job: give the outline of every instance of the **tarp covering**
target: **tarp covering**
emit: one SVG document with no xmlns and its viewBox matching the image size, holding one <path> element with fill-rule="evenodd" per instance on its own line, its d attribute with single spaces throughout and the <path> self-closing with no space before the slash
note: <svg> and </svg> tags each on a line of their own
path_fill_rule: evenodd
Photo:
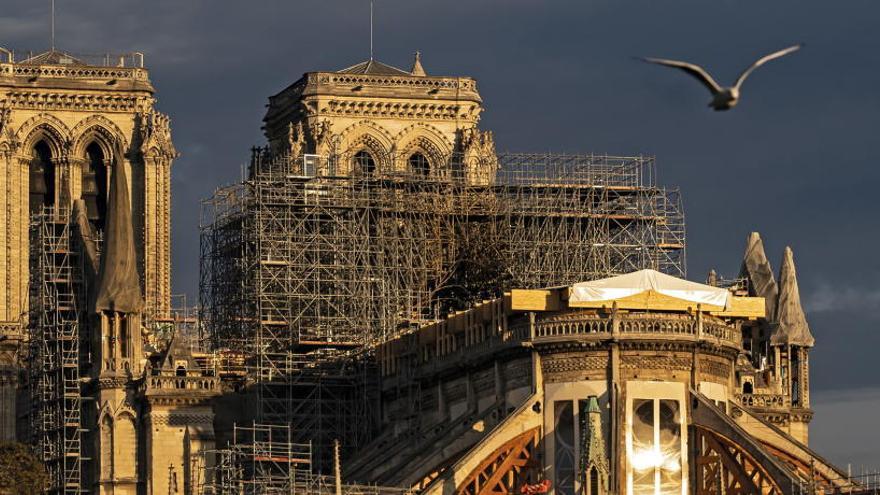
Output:
<svg viewBox="0 0 880 495">
<path fill-rule="evenodd" d="M 91 226 L 88 219 L 85 201 L 81 199 L 77 199 L 73 201 L 72 215 L 78 236 L 79 244 L 84 255 L 85 274 L 87 282 L 91 287 L 96 279 L 99 268 L 97 249 Z"/>
<path fill-rule="evenodd" d="M 749 279 L 749 295 L 765 298 L 766 314 L 768 319 L 774 318 L 776 309 L 776 303 L 778 296 L 778 289 L 771 266 L 765 252 L 762 240 L 758 232 L 752 232 L 749 237 L 741 269 L 740 276 Z"/>
<path fill-rule="evenodd" d="M 120 158 L 122 154 L 120 150 L 116 154 L 114 167 L 112 169 L 112 183 L 110 188 L 106 227 L 95 301 L 95 312 L 112 311 L 126 313 L 137 313 L 143 309 L 144 303 L 141 293 L 137 266 L 130 201 L 125 166 Z"/>
<path fill-rule="evenodd" d="M 776 318 L 777 325 L 771 336 L 771 344 L 783 344 L 812 347 L 815 342 L 806 319 L 801 303 L 794 262 L 793 253 L 790 247 L 786 247 L 783 256 L 783 261 L 780 272 L 779 295 Z"/>
<path fill-rule="evenodd" d="M 650 269 L 646 269 L 627 274 L 594 281 L 575 284 L 570 289 L 569 301 L 574 303 L 579 302 L 587 302 L 610 301 L 636 295 L 650 290 L 667 296 L 700 304 L 715 306 L 727 309 L 730 295 L 728 290 L 681 279 Z"/>
</svg>

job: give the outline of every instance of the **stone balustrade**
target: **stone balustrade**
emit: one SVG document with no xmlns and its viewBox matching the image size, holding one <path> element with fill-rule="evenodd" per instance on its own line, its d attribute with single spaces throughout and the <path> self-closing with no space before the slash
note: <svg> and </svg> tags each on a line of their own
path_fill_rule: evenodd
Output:
<svg viewBox="0 0 880 495">
<path fill-rule="evenodd" d="M 735 400 L 742 405 L 750 407 L 767 408 L 786 408 L 790 407 L 790 402 L 789 397 L 782 394 L 748 394 L 740 393 L 735 395 Z"/>
<path fill-rule="evenodd" d="M 147 388 L 155 390 L 189 390 L 198 391 L 200 390 L 208 392 L 214 391 L 218 386 L 218 379 L 214 377 L 192 376 L 167 376 L 155 375 L 147 377 Z"/>
<path fill-rule="evenodd" d="M 715 317 L 703 314 L 631 313 L 602 315 L 590 312 L 574 312 L 536 319 L 532 328 L 527 321 L 521 321 L 502 331 L 494 328 L 487 332 L 479 321 L 472 326 L 464 325 L 460 330 L 441 332 L 429 339 L 420 338 L 418 332 L 402 336 L 386 345 L 381 353 L 384 376 L 407 374 L 410 369 L 427 367 L 440 368 L 451 365 L 460 365 L 463 358 L 472 360 L 481 356 L 487 356 L 504 348 L 570 341 L 612 341 L 663 340 L 693 342 L 702 342 L 738 350 L 742 348 L 742 338 L 740 330 Z"/>
<path fill-rule="evenodd" d="M 616 338 L 623 339 L 655 338 L 659 337 L 675 339 L 715 341 L 720 344 L 740 348 L 741 344 L 741 334 L 739 330 L 726 324 L 721 320 L 706 316 L 647 313 L 603 316 L 594 314 L 579 314 L 575 313 L 557 317 L 552 317 L 536 321 L 534 340 L 555 340 L 568 338 L 587 339 L 593 338 L 600 339 Z"/>
</svg>

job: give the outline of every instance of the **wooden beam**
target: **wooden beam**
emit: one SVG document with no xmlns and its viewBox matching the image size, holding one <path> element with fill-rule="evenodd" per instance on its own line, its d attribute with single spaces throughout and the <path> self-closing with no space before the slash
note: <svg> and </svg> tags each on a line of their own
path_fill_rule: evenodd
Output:
<svg viewBox="0 0 880 495">
<path fill-rule="evenodd" d="M 511 292 L 511 309 L 515 311 L 558 311 L 564 308 L 561 299 L 561 293 L 563 289 L 536 289 L 532 290 L 520 289 L 513 289 Z"/>
<path fill-rule="evenodd" d="M 708 311 L 713 315 L 722 317 L 762 318 L 766 316 L 766 310 L 765 299 L 762 297 L 745 297 L 731 296 L 729 299 L 728 308 L 720 311 Z"/>
</svg>

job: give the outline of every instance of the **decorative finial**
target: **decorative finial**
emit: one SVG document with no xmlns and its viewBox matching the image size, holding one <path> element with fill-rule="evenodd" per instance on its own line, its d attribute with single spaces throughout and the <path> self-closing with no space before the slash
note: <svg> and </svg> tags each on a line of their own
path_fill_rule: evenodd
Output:
<svg viewBox="0 0 880 495">
<path fill-rule="evenodd" d="M 420 52 L 416 51 L 415 53 L 413 65 L 410 72 L 413 76 L 418 76 L 422 77 L 427 76 L 422 66 L 420 59 Z"/>
</svg>

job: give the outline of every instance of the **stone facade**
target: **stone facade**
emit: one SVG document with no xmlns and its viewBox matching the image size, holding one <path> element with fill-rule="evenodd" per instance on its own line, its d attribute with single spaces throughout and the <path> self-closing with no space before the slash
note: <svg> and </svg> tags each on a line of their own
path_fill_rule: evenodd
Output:
<svg viewBox="0 0 880 495">
<path fill-rule="evenodd" d="M 0 275 L 0 327 L 5 338 L 0 346 L 0 438 L 11 439 L 15 431 L 20 342 L 27 339 L 30 275 L 29 226 L 31 215 L 52 209 L 55 219 L 69 218 L 81 240 L 70 243 L 85 268 L 73 267 L 82 283 L 80 346 L 90 361 L 80 363 L 82 404 L 80 425 L 65 424 L 82 444 L 78 450 L 68 443 L 61 456 L 48 457 L 51 490 L 71 489 L 74 482 L 85 492 L 104 494 L 182 493 L 193 468 L 189 463 L 192 453 L 213 447 L 213 412 L 209 400 L 218 394 L 218 380 L 205 374 L 184 346 L 164 343 L 153 335 L 156 325 L 170 317 L 170 170 L 177 153 L 171 139 L 169 118 L 155 110 L 154 90 L 141 57 L 88 61 L 55 51 L 22 60 L 4 52 L 0 67 Z M 29 409 L 47 407 L 34 401 L 34 394 L 19 393 L 21 424 Z M 19 427 L 19 436 L 42 445 L 26 427 Z"/>
<path fill-rule="evenodd" d="M 477 129 L 482 108 L 482 102 L 474 79 L 467 77 L 447 77 L 426 75 L 423 69 L 409 72 L 371 60 L 334 72 L 310 72 L 277 95 L 270 97 L 264 128 L 272 155 L 287 154 L 297 158 L 304 154 L 316 155 L 321 161 L 316 174 L 347 175 L 367 172 L 363 163 L 367 154 L 376 173 L 420 172 L 451 167 L 446 161 L 452 154 L 459 155 L 465 177 L 472 183 L 487 183 L 493 180 L 497 164 L 484 158 L 494 156 L 494 140 L 491 133 Z"/>
<path fill-rule="evenodd" d="M 737 286 L 729 288 L 728 303 L 713 310 L 694 303 L 656 295 L 624 297 L 586 305 L 572 300 L 573 287 L 514 291 L 502 298 L 491 300 L 378 346 L 382 377 L 382 426 L 378 439 L 347 464 L 350 476 L 361 481 L 416 488 L 426 493 L 499 493 L 549 485 L 558 493 L 717 493 L 718 484 L 752 493 L 794 493 L 814 483 L 830 489 L 846 482 L 839 469 L 825 461 L 807 447 L 806 427 L 812 415 L 807 398 L 809 368 L 805 358 L 812 339 L 788 340 L 777 349 L 749 340 L 757 327 L 779 337 L 778 312 L 768 318 L 763 297 L 750 296 Z M 752 362 L 763 362 L 759 388 L 742 390 L 747 377 L 756 374 Z M 792 265 L 783 270 L 784 291 L 792 298 Z M 525 423 L 539 441 L 532 445 L 522 443 Z M 412 390 L 421 391 L 422 401 L 413 401 Z"/>
<path fill-rule="evenodd" d="M 141 66 L 96 66 L 59 52 L 51 52 L 24 60 L 8 59 L 0 63 L 0 221 L 0 320 L 4 329 L 21 328 L 27 314 L 28 252 L 28 222 L 33 209 L 39 206 L 55 206 L 69 209 L 76 198 L 106 204 L 106 198 L 94 200 L 96 196 L 108 194 L 108 168 L 117 145 L 125 152 L 124 166 L 128 169 L 140 273 L 149 314 L 166 315 L 170 307 L 170 166 L 177 154 L 171 140 L 168 118 L 155 110 L 154 90 L 147 70 Z M 97 206 L 90 215 L 97 224 L 102 221 Z M 40 188 L 41 202 L 35 198 L 35 185 Z M 36 170 L 42 168 L 42 177 Z"/>
</svg>

